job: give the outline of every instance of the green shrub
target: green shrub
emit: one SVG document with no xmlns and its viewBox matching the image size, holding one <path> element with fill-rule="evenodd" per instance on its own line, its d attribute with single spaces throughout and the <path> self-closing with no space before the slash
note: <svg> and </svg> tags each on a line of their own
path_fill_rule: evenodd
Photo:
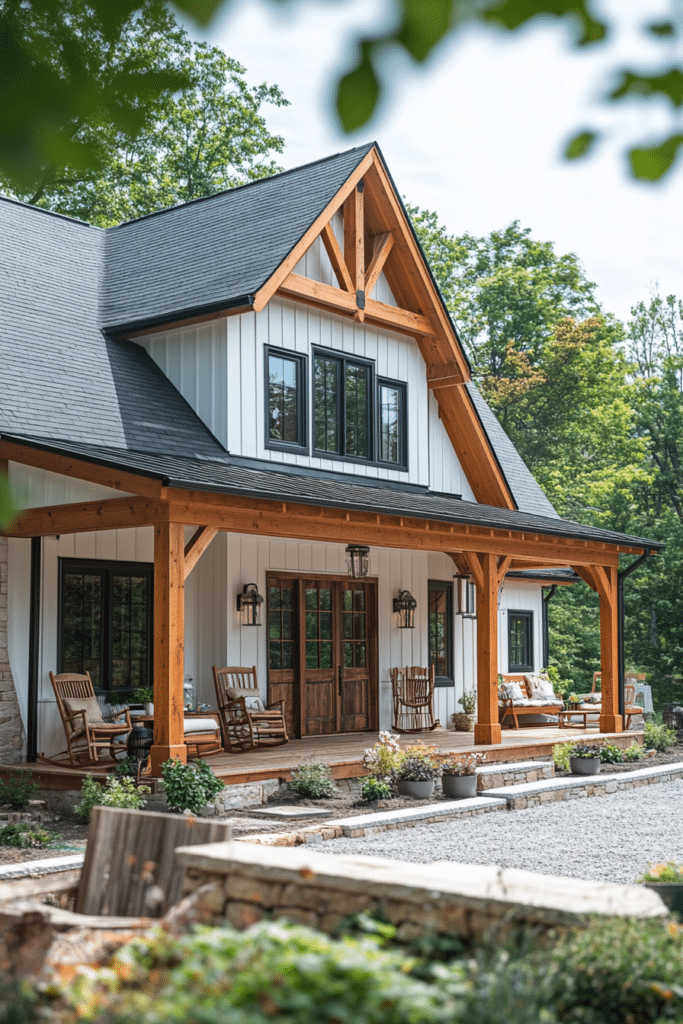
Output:
<svg viewBox="0 0 683 1024">
<path fill-rule="evenodd" d="M 81 801 L 75 806 L 75 812 L 87 821 L 90 817 L 94 806 L 103 806 L 134 809 L 140 809 L 144 806 L 146 797 L 150 792 L 149 787 L 137 786 L 131 778 L 126 777 L 118 778 L 114 776 L 109 776 L 104 785 L 95 781 L 91 775 L 87 775 L 81 790 Z"/>
<path fill-rule="evenodd" d="M 552 752 L 552 756 L 555 767 L 566 771 L 570 771 L 569 758 L 572 754 L 577 743 L 570 741 L 553 745 Z"/>
<path fill-rule="evenodd" d="M 644 728 L 644 744 L 646 748 L 653 749 L 662 753 L 677 742 L 677 736 L 675 731 L 663 725 L 658 725 L 651 722 L 646 722 Z"/>
<path fill-rule="evenodd" d="M 199 759 L 190 765 L 175 759 L 165 762 L 161 767 L 167 801 L 170 809 L 178 813 L 188 810 L 195 814 L 199 814 L 207 803 L 211 802 L 217 793 L 224 789 L 224 783 L 217 779 L 209 764 Z"/>
<path fill-rule="evenodd" d="M 289 783 L 290 789 L 302 798 L 319 799 L 332 796 L 336 793 L 337 789 L 333 781 L 330 766 L 320 762 L 310 762 L 300 766 L 292 772 L 292 777 Z"/>
<path fill-rule="evenodd" d="M 32 772 L 22 772 L 16 771 L 10 773 L 7 779 L 0 780 L 0 804 L 10 804 L 13 810 L 24 810 L 38 789 L 38 785 L 34 780 Z"/>
<path fill-rule="evenodd" d="M 606 740 L 600 748 L 600 759 L 602 763 L 621 763 L 624 759 L 624 752 L 620 747 L 613 743 Z"/>
<path fill-rule="evenodd" d="M 0 828 L 0 845 L 24 848 L 40 848 L 47 847 L 62 837 L 47 831 L 39 826 L 33 826 L 27 823 L 12 823 Z"/>
<path fill-rule="evenodd" d="M 391 797 L 392 793 L 392 787 L 389 782 L 371 777 L 361 779 L 360 786 L 361 797 L 363 801 L 368 802 Z"/>
<path fill-rule="evenodd" d="M 240 933 L 228 929 L 203 929 L 177 939 L 159 932 L 119 950 L 111 971 L 91 972 L 64 987 L 66 1001 L 83 1024 L 130 1024 L 131 1020 L 154 1024 L 191 1021 L 206 1024 L 270 1024 L 277 1019 L 295 1024 L 449 1024 L 459 1017 L 456 999 L 442 990 L 409 976 L 404 954 L 380 950 L 373 941 L 356 939 L 334 940 L 305 928 L 265 922 Z"/>
<path fill-rule="evenodd" d="M 623 750 L 623 759 L 628 762 L 632 762 L 641 759 L 645 756 L 645 748 L 640 744 L 634 741 L 629 747 Z"/>
</svg>

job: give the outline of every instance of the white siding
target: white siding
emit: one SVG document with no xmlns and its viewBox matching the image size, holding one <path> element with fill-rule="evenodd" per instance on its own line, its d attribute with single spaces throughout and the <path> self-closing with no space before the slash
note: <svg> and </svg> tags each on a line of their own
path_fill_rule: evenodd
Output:
<svg viewBox="0 0 683 1024">
<path fill-rule="evenodd" d="M 113 498 L 127 496 L 126 492 L 46 471 L 10 462 L 8 475 L 13 492 L 20 508 L 28 508 L 77 503 L 105 498 Z"/>
<path fill-rule="evenodd" d="M 499 664 L 501 673 L 508 673 L 508 612 L 513 611 L 531 611 L 533 615 L 532 638 L 534 671 L 540 671 L 543 666 L 542 661 L 542 590 L 540 585 L 517 580 L 505 580 L 499 593 Z"/>
</svg>

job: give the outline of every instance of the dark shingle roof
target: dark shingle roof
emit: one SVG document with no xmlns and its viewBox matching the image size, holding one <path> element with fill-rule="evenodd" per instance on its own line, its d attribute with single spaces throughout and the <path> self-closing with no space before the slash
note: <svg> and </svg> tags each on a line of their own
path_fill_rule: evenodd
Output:
<svg viewBox="0 0 683 1024">
<path fill-rule="evenodd" d="M 48 438 L 69 438 L 83 443 L 152 453 L 172 450 L 188 457 L 220 457 L 225 451 L 178 392 L 140 346 L 104 337 L 99 327 L 99 290 L 104 231 L 12 201 L 1 201 L 0 212 L 0 294 L 0 430 Z M 15 238 L 22 244 L 5 244 Z"/>
<path fill-rule="evenodd" d="M 640 547 L 647 546 L 656 551 L 664 547 L 661 543 L 538 514 L 523 513 L 464 501 L 450 496 L 417 489 L 407 491 L 398 485 L 394 488 L 373 486 L 371 481 L 329 479 L 279 472 L 275 469 L 258 470 L 237 464 L 226 455 L 222 461 L 201 461 L 170 456 L 157 456 L 65 442 L 48 445 L 38 439 L 0 435 L 6 439 L 23 442 L 147 476 L 164 479 L 167 486 L 195 490 L 366 511 L 500 529 L 532 532 L 547 535 Z"/>
<path fill-rule="evenodd" d="M 166 210 L 109 230 L 105 241 L 106 271 L 101 325 L 111 333 L 129 331 L 152 322 L 156 323 L 214 308 L 227 308 L 245 303 L 273 274 L 372 147 L 373 143 L 245 186 Z"/>
</svg>

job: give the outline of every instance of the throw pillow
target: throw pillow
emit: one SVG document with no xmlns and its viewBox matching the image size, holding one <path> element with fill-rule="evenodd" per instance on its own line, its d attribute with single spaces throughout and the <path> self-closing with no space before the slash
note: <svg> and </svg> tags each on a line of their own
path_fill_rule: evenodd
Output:
<svg viewBox="0 0 683 1024">
<path fill-rule="evenodd" d="M 531 693 L 533 698 L 547 698 L 550 700 L 556 700 L 552 684 L 549 679 L 537 674 L 528 674 L 526 679 L 530 687 Z"/>
<path fill-rule="evenodd" d="M 526 699 L 526 695 L 522 691 L 520 684 L 519 682 L 505 682 L 501 688 L 501 696 L 506 699 L 510 699 L 514 701 L 521 701 Z"/>
<path fill-rule="evenodd" d="M 85 717 L 88 725 L 98 725 L 103 726 L 107 724 L 103 718 L 100 706 L 95 695 L 91 697 L 64 699 L 64 705 L 68 716 L 71 716 L 81 711 L 85 711 Z M 85 732 L 81 717 L 70 724 L 75 736 L 81 735 Z"/>
<path fill-rule="evenodd" d="M 252 689 L 226 688 L 226 692 L 229 699 L 234 700 L 241 698 L 245 698 L 246 707 L 251 710 L 258 711 L 265 711 L 265 706 L 260 697 L 258 690 Z"/>
</svg>

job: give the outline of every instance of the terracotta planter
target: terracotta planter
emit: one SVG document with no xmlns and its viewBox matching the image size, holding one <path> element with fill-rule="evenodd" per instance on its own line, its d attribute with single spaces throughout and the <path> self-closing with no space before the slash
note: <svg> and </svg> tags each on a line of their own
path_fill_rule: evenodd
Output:
<svg viewBox="0 0 683 1024">
<path fill-rule="evenodd" d="M 451 719 L 455 731 L 459 731 L 468 732 L 473 730 L 474 726 L 474 720 L 475 716 L 469 714 L 457 712 L 451 715 Z"/>
<path fill-rule="evenodd" d="M 573 774 L 588 776 L 598 774 L 601 766 L 601 762 L 599 757 L 587 758 L 570 756 L 569 761 L 570 765 L 570 769 Z"/>
<path fill-rule="evenodd" d="M 397 787 L 399 794 L 410 796 L 417 799 L 427 799 L 432 796 L 435 785 L 435 779 L 423 780 L 416 781 L 402 780 L 397 782 Z"/>
<path fill-rule="evenodd" d="M 677 882 L 645 882 L 644 885 L 657 893 L 668 908 L 670 912 L 676 912 L 683 918 L 683 883 Z"/>
<path fill-rule="evenodd" d="M 471 775 L 457 776 L 451 775 L 442 775 L 442 784 L 444 795 L 454 798 L 471 798 L 476 796 L 477 786 L 477 775 Z"/>
</svg>

